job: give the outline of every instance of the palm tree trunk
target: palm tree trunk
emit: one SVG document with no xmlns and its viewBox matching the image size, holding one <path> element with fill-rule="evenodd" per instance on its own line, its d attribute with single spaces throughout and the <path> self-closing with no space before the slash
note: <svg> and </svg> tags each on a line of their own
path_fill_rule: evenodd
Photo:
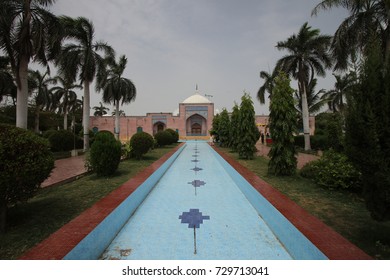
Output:
<svg viewBox="0 0 390 280">
<path fill-rule="evenodd" d="M 119 139 L 119 132 L 120 134 L 119 127 L 119 117 L 120 119 L 119 112 L 119 102 L 117 99 L 116 103 L 116 107 L 115 120 L 115 137 L 118 141 Z"/>
<path fill-rule="evenodd" d="M 68 113 L 67 108 L 65 108 L 64 113 L 64 130 L 67 130 L 68 128 L 68 124 L 67 126 L 68 122 Z"/>
<path fill-rule="evenodd" d="M 303 126 L 304 138 L 305 148 L 304 146 L 305 151 L 311 150 L 310 136 L 309 117 L 309 113 L 307 100 L 307 96 L 305 82 L 301 82 L 302 94 L 302 112 Z"/>
<path fill-rule="evenodd" d="M 34 129 L 35 133 L 39 133 L 39 119 L 41 107 L 41 105 L 36 105 L 35 116 L 35 125 Z"/>
<path fill-rule="evenodd" d="M 16 126 L 22 128 L 27 129 L 28 109 L 28 85 L 27 80 L 28 66 L 28 62 L 29 60 L 27 56 L 22 56 L 20 61 L 19 68 L 19 75 L 20 83 L 18 84 L 17 91 L 17 100 L 16 105 L 17 109 L 16 116 Z"/>
<path fill-rule="evenodd" d="M 84 151 L 88 151 L 89 149 L 89 123 L 90 103 L 90 90 L 89 88 L 90 82 L 86 80 L 84 82 L 84 90 L 83 109 L 83 133 L 84 147 Z"/>
</svg>

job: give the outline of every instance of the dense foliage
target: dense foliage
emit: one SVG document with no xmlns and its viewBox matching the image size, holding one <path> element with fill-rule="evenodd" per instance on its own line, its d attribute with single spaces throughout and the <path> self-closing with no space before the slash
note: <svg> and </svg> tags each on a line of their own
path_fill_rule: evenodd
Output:
<svg viewBox="0 0 390 280">
<path fill-rule="evenodd" d="M 137 159 L 141 159 L 142 155 L 146 154 L 149 150 L 153 148 L 154 142 L 154 141 L 153 137 L 149 134 L 145 132 L 138 132 L 131 137 L 130 141 L 130 145 L 132 148 L 132 153 Z"/>
<path fill-rule="evenodd" d="M 34 195 L 40 187 L 40 185 L 49 175 L 54 166 L 54 159 L 49 147 L 47 140 L 40 137 L 29 131 L 11 126 L 0 124 L 0 216 L 0 232 L 5 230 L 5 221 L 7 205 L 26 200 Z"/>
<path fill-rule="evenodd" d="M 91 147 L 89 154 L 89 164 L 93 171 L 97 173 L 98 176 L 109 176 L 113 174 L 117 169 L 119 165 L 121 157 L 121 143 L 115 139 L 115 137 L 110 133 L 97 133 L 94 141 Z"/>
<path fill-rule="evenodd" d="M 238 134 L 240 137 L 237 146 L 238 153 L 240 158 L 247 159 L 252 159 L 256 150 L 256 143 L 260 136 L 260 134 L 255 122 L 255 113 L 252 100 L 249 94 L 245 93 L 242 97 L 239 112 L 240 110 L 239 119 L 239 129 Z"/>
<path fill-rule="evenodd" d="M 312 179 L 320 186 L 330 189 L 348 189 L 355 190 L 360 188 L 360 173 L 349 160 L 347 156 L 341 153 L 337 153 L 331 149 L 325 152 L 323 156 L 318 160 L 307 164 L 300 170 L 300 174 L 304 177 Z"/>
<path fill-rule="evenodd" d="M 227 110 L 224 108 L 220 114 L 219 116 L 218 129 L 219 142 L 221 147 L 227 147 L 229 146 L 230 138 L 230 118 Z"/>
<path fill-rule="evenodd" d="M 82 143 L 80 147 L 80 137 L 79 137 L 75 135 L 71 132 L 67 130 L 48 130 L 42 135 L 46 138 L 47 138 L 50 144 L 51 149 L 53 152 L 64 151 L 69 151 L 75 148 L 81 148 L 82 148 Z"/>
<path fill-rule="evenodd" d="M 163 131 L 157 132 L 154 136 L 155 140 L 157 141 L 157 145 L 161 147 L 163 146 L 172 144 L 174 141 L 173 137 L 174 137 L 169 131 L 165 130 Z"/>
<path fill-rule="evenodd" d="M 269 124 L 270 132 L 272 136 L 273 142 L 269 155 L 270 159 L 268 169 L 269 172 L 276 175 L 291 175 L 295 173 L 297 164 L 296 154 L 293 134 L 296 130 L 296 118 L 293 94 L 294 90 L 290 86 L 290 81 L 285 74 L 281 73 L 276 77 L 274 89 L 272 95 L 272 100 L 270 106 L 270 117 Z"/>
<path fill-rule="evenodd" d="M 230 131 L 230 140 L 229 145 L 232 149 L 233 151 L 237 151 L 238 147 L 238 144 L 241 136 L 240 135 L 240 109 L 238 105 L 236 103 L 233 108 L 231 116 Z"/>
<path fill-rule="evenodd" d="M 390 73 L 389 60 L 386 65 L 382 58 L 380 46 L 376 39 L 371 41 L 369 54 L 365 59 L 360 78 L 361 83 L 360 88 L 350 95 L 348 101 L 349 107 L 346 119 L 346 151 L 351 160 L 358 166 L 362 174 L 362 182 L 364 194 L 367 206 L 370 211 L 373 218 L 379 220 L 390 220 Z"/>
<path fill-rule="evenodd" d="M 172 143 L 177 143 L 179 140 L 179 133 L 176 131 L 170 128 L 167 128 L 165 131 L 169 132 L 172 136 Z"/>
</svg>

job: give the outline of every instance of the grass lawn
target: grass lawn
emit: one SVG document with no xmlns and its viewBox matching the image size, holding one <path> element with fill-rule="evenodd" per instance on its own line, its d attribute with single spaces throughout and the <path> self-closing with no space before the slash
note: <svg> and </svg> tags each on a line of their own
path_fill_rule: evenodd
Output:
<svg viewBox="0 0 390 280">
<path fill-rule="evenodd" d="M 77 180 L 63 185 L 41 189 L 38 194 L 26 203 L 19 204 L 9 209 L 7 218 L 8 220 L 8 229 L 6 233 L 0 236 L 0 259 L 16 259 L 27 250 L 43 240 L 68 222 L 90 207 L 96 202 L 121 185 L 143 169 L 171 150 L 175 146 L 171 145 L 164 148 L 155 149 L 144 156 L 143 160 L 139 161 L 134 159 L 127 160 L 121 162 L 117 171 L 112 177 L 98 177 L 94 174 L 88 175 Z"/>
<path fill-rule="evenodd" d="M 376 222 L 371 218 L 369 213 L 366 209 L 364 202 L 357 194 L 344 191 L 334 191 L 325 189 L 317 186 L 313 182 L 298 175 L 289 177 L 278 177 L 267 174 L 268 160 L 263 157 L 257 157 L 253 160 L 239 160 L 237 153 L 231 153 L 229 149 L 223 148 L 219 149 L 228 154 L 257 175 L 287 196 L 307 211 L 321 220 L 374 258 L 379 259 L 390 259 L 390 222 Z"/>
</svg>

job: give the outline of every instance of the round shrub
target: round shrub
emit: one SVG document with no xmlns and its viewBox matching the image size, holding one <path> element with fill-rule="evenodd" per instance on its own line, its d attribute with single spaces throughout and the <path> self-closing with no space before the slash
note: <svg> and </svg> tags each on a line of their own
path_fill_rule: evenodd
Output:
<svg viewBox="0 0 390 280">
<path fill-rule="evenodd" d="M 330 150 L 325 152 L 323 156 L 318 160 L 310 163 L 301 169 L 301 175 L 305 177 L 311 178 L 320 186 L 331 189 L 348 189 L 352 190 L 360 188 L 360 178 L 361 174 L 353 165 L 348 159 L 346 155 Z"/>
<path fill-rule="evenodd" d="M 132 148 L 132 153 L 137 159 L 141 159 L 142 155 L 146 154 L 153 146 L 154 145 L 154 141 L 153 137 L 149 134 L 145 132 L 139 132 L 135 134 L 134 134 L 130 140 L 130 145 Z"/>
<path fill-rule="evenodd" d="M 168 132 L 172 135 L 172 143 L 177 143 L 179 139 L 179 135 L 178 132 L 172 129 L 168 128 L 169 129 L 164 130 Z"/>
<path fill-rule="evenodd" d="M 96 134 L 94 142 L 90 148 L 89 159 L 89 164 L 92 170 L 97 173 L 98 176 L 109 176 L 113 174 L 117 169 L 119 165 L 121 157 L 121 143 L 115 139 L 115 137 L 111 134 L 106 133 Z"/>
<path fill-rule="evenodd" d="M 154 138 L 156 139 L 158 146 L 163 146 L 168 145 L 172 143 L 173 143 L 173 136 L 170 132 L 165 130 L 166 131 L 161 131 L 155 134 Z"/>
<path fill-rule="evenodd" d="M 6 210 L 7 205 L 15 203 L 19 201 L 25 201 L 36 193 L 39 188 L 41 183 L 49 176 L 54 166 L 54 159 L 47 140 L 38 136 L 32 132 L 22 129 L 7 125 L 0 124 L 0 209 Z M 0 213 L 0 217 L 4 217 L 5 213 Z M 4 223 L 0 228 L 4 230 Z"/>
<path fill-rule="evenodd" d="M 49 140 L 51 149 L 54 152 L 65 151 L 69 151 L 73 149 L 74 147 L 74 141 L 77 140 L 72 132 L 67 130 L 49 130 L 44 133 L 43 136 Z"/>
</svg>

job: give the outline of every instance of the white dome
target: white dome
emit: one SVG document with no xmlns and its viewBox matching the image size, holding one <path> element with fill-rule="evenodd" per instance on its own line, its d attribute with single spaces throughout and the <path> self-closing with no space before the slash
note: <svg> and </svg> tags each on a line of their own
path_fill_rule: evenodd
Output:
<svg viewBox="0 0 390 280">
<path fill-rule="evenodd" d="M 210 100 L 196 92 L 195 94 L 189 97 L 182 102 L 182 103 L 187 104 L 192 104 L 209 103 L 213 103 Z"/>
</svg>

